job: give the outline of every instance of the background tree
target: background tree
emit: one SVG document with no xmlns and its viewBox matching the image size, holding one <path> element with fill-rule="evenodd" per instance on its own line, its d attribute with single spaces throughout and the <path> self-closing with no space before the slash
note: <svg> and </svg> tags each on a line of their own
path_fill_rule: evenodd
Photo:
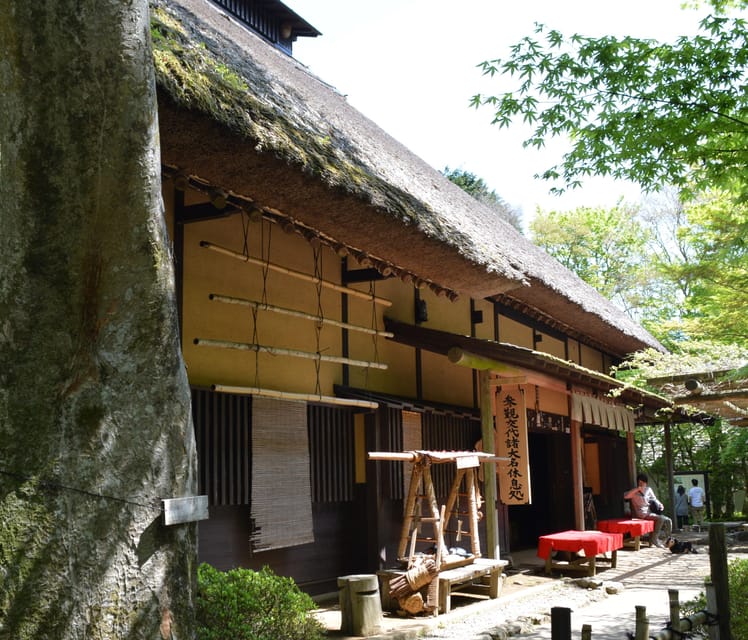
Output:
<svg viewBox="0 0 748 640">
<path fill-rule="evenodd" d="M 686 332 L 695 338 L 711 337 L 722 342 L 748 345 L 748 318 L 746 312 L 748 298 L 748 204 L 735 202 L 724 193 L 704 193 L 685 208 L 689 224 L 681 228 L 681 236 L 691 248 L 693 256 L 672 271 L 678 279 L 691 281 L 690 294 L 685 300 Z"/>
<path fill-rule="evenodd" d="M 0 378 L 0 636 L 3 640 L 189 638 L 194 634 L 191 607 L 196 555 L 194 525 L 161 525 L 161 499 L 194 494 L 195 457 L 188 385 L 180 352 L 172 267 L 161 204 L 156 101 L 147 0 L 59 0 L 53 3 L 14 0 L 0 22 Z"/>
<path fill-rule="evenodd" d="M 711 15 L 701 23 L 700 33 L 693 38 L 681 37 L 672 44 L 630 37 L 587 37 L 576 34 L 566 38 L 559 32 L 537 24 L 534 37 L 528 35 L 510 48 L 510 57 L 482 63 L 485 74 L 510 76 L 519 80 L 519 89 L 494 96 L 475 95 L 472 104 L 490 106 L 494 111 L 494 123 L 507 128 L 516 117 L 534 125 L 534 131 L 524 144 L 541 148 L 550 136 L 568 136 L 571 147 L 559 164 L 543 172 L 544 178 L 561 181 L 556 190 L 579 186 L 586 175 L 611 176 L 639 183 L 647 190 L 655 190 L 668 183 L 688 192 L 719 187 L 748 198 L 748 184 L 744 170 L 748 157 L 748 94 L 743 90 L 748 64 L 748 30 L 743 20 Z"/>
<path fill-rule="evenodd" d="M 538 211 L 530 224 L 531 240 L 587 282 L 604 296 L 614 302 L 633 318 L 640 319 L 644 304 L 647 302 L 645 293 L 648 259 L 646 250 L 649 231 L 638 220 L 636 207 L 620 203 L 615 208 L 583 207 L 568 211 Z"/>
<path fill-rule="evenodd" d="M 484 204 L 495 210 L 498 215 L 521 233 L 523 232 L 522 225 L 522 216 L 521 212 L 513 208 L 505 201 L 493 190 L 489 189 L 484 180 L 472 173 L 459 169 L 452 170 L 446 166 L 442 173 L 451 181 L 459 186 L 465 191 Z"/>
</svg>

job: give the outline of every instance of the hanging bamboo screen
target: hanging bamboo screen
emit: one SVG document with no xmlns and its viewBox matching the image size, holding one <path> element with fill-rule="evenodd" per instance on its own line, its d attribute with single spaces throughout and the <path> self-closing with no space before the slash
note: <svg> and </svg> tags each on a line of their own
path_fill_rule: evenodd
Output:
<svg viewBox="0 0 748 640">
<path fill-rule="evenodd" d="M 252 404 L 252 442 L 253 456 L 252 479 L 252 516 L 255 526 L 252 536 L 253 551 L 263 551 L 314 542 L 311 502 L 310 469 L 307 423 L 307 405 L 303 402 L 294 402 L 254 396 Z"/>
</svg>

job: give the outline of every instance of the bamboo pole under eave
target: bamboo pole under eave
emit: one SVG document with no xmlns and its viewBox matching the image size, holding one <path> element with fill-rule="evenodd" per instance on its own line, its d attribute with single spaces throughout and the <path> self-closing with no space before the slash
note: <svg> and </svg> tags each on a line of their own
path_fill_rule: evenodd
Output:
<svg viewBox="0 0 748 640">
<path fill-rule="evenodd" d="M 224 303 L 245 306 L 258 310 L 263 310 L 275 313 L 292 316 L 362 333 L 389 338 L 395 337 L 393 332 L 379 330 L 343 322 L 322 316 L 318 316 L 304 312 L 268 304 L 252 300 L 219 294 L 209 293 L 209 299 Z"/>
<path fill-rule="evenodd" d="M 516 368 L 493 359 L 471 353 L 459 347 L 451 347 L 448 352 L 448 358 L 452 363 L 482 371 L 490 370 L 495 372 L 506 373 L 513 375 L 523 375 L 522 371 Z"/>
<path fill-rule="evenodd" d="M 243 262 L 262 267 L 301 280 L 317 284 L 323 287 L 343 293 L 355 297 L 371 301 L 377 304 L 388 307 L 392 305 L 391 301 L 370 294 L 319 278 L 315 276 L 270 263 L 268 261 L 256 259 L 220 246 L 207 241 L 201 241 L 200 246 L 228 256 Z"/>
<path fill-rule="evenodd" d="M 377 402 L 313 394 L 300 393 L 253 387 L 247 387 L 215 384 L 210 387 L 214 391 L 226 393 L 246 395 L 253 395 L 287 400 L 316 402 L 344 406 L 349 406 L 362 408 L 375 409 L 379 406 Z"/>
<path fill-rule="evenodd" d="M 388 365 L 384 363 L 369 361 L 356 360 L 341 356 L 331 356 L 318 353 L 295 350 L 251 343 L 246 343 L 218 340 L 195 338 L 192 342 L 198 346 L 202 346 L 231 349 L 260 352 L 275 355 L 295 357 L 356 366 L 364 368 L 387 369 Z"/>
</svg>

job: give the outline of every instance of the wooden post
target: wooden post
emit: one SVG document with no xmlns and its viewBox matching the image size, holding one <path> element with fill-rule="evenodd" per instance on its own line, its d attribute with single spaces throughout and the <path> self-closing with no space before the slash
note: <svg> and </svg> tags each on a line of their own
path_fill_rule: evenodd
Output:
<svg viewBox="0 0 748 640">
<path fill-rule="evenodd" d="M 670 589 L 668 590 L 669 602 L 670 624 L 670 628 L 676 632 L 679 632 L 681 627 L 680 616 L 679 594 L 678 590 Z"/>
<path fill-rule="evenodd" d="M 714 585 L 710 579 L 707 579 L 705 584 L 707 611 L 710 615 L 716 615 L 718 610 Z M 709 640 L 720 640 L 719 627 L 716 625 L 710 625 L 707 627 Z"/>
<path fill-rule="evenodd" d="M 592 640 L 592 630 L 591 625 L 585 623 L 582 627 L 581 636 L 581 640 Z"/>
<path fill-rule="evenodd" d="M 678 521 L 675 511 L 675 500 L 673 499 L 675 495 L 674 486 L 674 473 L 673 466 L 671 422 L 665 422 L 664 429 L 665 458 L 668 492 L 670 499 L 671 510 L 669 514 L 675 527 Z"/>
<path fill-rule="evenodd" d="M 571 609 L 566 607 L 551 607 L 551 634 L 552 640 L 571 640 Z"/>
<path fill-rule="evenodd" d="M 582 454 L 583 440 L 581 436 L 581 422 L 573 420 L 571 422 L 571 448 L 572 470 L 573 493 L 574 515 L 575 529 L 580 530 L 585 530 L 584 511 L 583 480 L 582 463 Z"/>
<path fill-rule="evenodd" d="M 636 486 L 636 478 L 637 474 L 636 467 L 635 441 L 635 437 L 634 433 L 629 431 L 626 435 L 627 452 L 629 480 L 628 486 L 631 487 Z"/>
<path fill-rule="evenodd" d="M 338 577 L 339 599 L 341 614 L 341 632 L 347 635 L 360 636 L 371 636 L 381 632 L 382 612 L 378 584 L 378 579 L 376 575 L 361 574 Z"/>
<path fill-rule="evenodd" d="M 489 463 L 483 463 L 482 468 L 484 485 L 485 503 L 486 550 L 488 558 L 499 559 L 500 555 L 497 503 L 497 477 L 495 464 Z M 492 388 L 490 381 L 491 372 L 487 370 L 480 370 L 478 374 L 479 378 L 481 419 L 481 431 L 483 446 L 483 451 L 495 455 L 494 422 L 494 412 Z"/>
<path fill-rule="evenodd" d="M 721 640 L 733 640 L 730 628 L 730 609 L 725 528 L 723 523 L 712 523 L 709 527 L 709 549 L 711 577 L 715 590 L 716 612 L 718 619 L 719 636 Z"/>
<path fill-rule="evenodd" d="M 636 612 L 635 640 L 648 640 L 649 636 L 649 621 L 646 615 L 646 607 L 641 605 L 636 605 Z"/>
</svg>

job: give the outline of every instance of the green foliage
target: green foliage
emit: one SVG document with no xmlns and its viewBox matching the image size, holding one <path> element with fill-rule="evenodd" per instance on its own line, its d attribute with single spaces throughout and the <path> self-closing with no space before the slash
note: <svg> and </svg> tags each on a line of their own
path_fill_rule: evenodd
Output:
<svg viewBox="0 0 748 640">
<path fill-rule="evenodd" d="M 226 572 L 219 571 L 204 562 L 198 569 L 197 615 L 199 640 L 223 640 L 227 638 L 234 640 L 316 640 L 325 637 L 320 623 L 309 613 L 316 607 L 310 596 L 301 591 L 291 578 L 277 576 L 267 566 L 259 571 L 236 569 Z"/>
<path fill-rule="evenodd" d="M 607 175 L 636 182 L 653 191 L 665 184 L 696 191 L 717 186 L 748 197 L 748 188 L 744 168 L 748 159 L 748 94 L 743 90 L 748 66 L 748 29 L 744 21 L 719 15 L 703 19 L 696 37 L 681 37 L 671 44 L 630 37 L 587 37 L 576 34 L 568 37 L 539 23 L 533 36 L 524 37 L 510 48 L 509 56 L 482 63 L 484 74 L 507 76 L 519 80 L 519 89 L 495 95 L 474 95 L 473 106 L 487 105 L 494 110 L 494 122 L 503 128 L 520 118 L 535 128 L 524 144 L 541 149 L 549 137 L 566 135 L 572 142 L 561 163 L 542 173 L 545 179 L 561 181 L 553 190 L 560 191 L 581 185 L 581 178 L 592 175 Z"/>
<path fill-rule="evenodd" d="M 692 259 L 682 264 L 674 273 L 675 277 L 691 280 L 691 294 L 686 301 L 684 330 L 695 339 L 707 337 L 724 342 L 748 345 L 748 318 L 745 313 L 748 301 L 748 205 L 733 202 L 725 192 L 711 192 L 700 195 L 699 199 L 689 204 L 685 209 L 689 224 L 681 229 L 681 237 L 692 248 Z"/>
<path fill-rule="evenodd" d="M 728 564 L 728 577 L 730 608 L 730 628 L 733 638 L 748 638 L 748 560 L 742 559 L 735 559 Z M 706 599 L 703 593 L 697 598 L 682 605 L 682 614 L 687 616 L 706 609 Z"/>
<path fill-rule="evenodd" d="M 443 175 L 479 201 L 495 210 L 499 216 L 522 233 L 522 214 L 508 205 L 494 190 L 490 190 L 484 180 L 472 173 L 459 169 L 452 170 L 447 166 L 443 171 Z"/>
<path fill-rule="evenodd" d="M 584 207 L 569 211 L 538 211 L 530 225 L 531 237 L 533 242 L 574 272 L 608 299 L 612 300 L 633 316 L 638 315 L 647 299 L 645 288 L 647 277 L 646 268 L 648 264 L 646 246 L 649 230 L 637 219 L 637 209 L 620 203 L 617 207 L 607 209 Z"/>
</svg>

